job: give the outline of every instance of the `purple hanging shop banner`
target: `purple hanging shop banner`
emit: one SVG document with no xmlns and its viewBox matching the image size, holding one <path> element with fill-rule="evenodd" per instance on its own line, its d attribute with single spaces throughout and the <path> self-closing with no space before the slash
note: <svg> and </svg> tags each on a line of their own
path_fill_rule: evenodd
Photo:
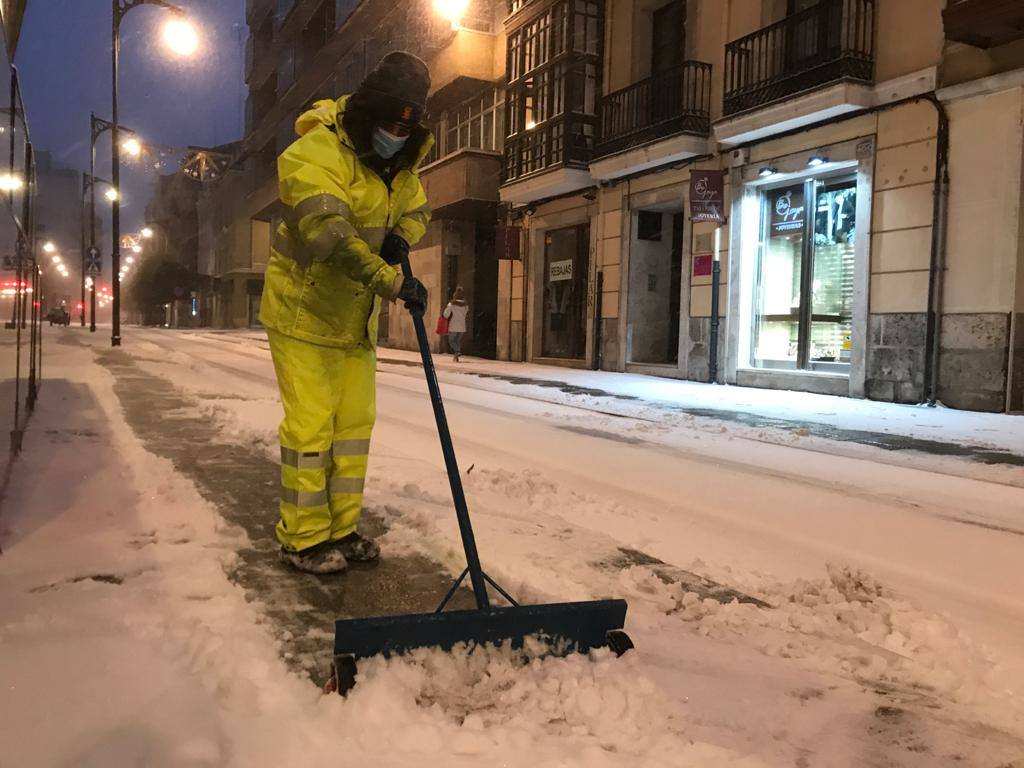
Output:
<svg viewBox="0 0 1024 768">
<path fill-rule="evenodd" d="M 726 221 L 725 212 L 724 187 L 725 170 L 714 170 L 696 169 L 691 172 L 690 185 L 690 219 L 695 222 L 711 222 L 723 225 Z"/>
</svg>

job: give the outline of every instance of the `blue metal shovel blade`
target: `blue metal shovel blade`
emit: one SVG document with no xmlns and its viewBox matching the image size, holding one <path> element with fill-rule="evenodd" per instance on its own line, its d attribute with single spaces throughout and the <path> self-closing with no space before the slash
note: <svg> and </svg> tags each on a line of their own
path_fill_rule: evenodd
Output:
<svg viewBox="0 0 1024 768">
<path fill-rule="evenodd" d="M 524 638 L 533 634 L 563 642 L 552 645 L 552 651 L 565 653 L 575 651 L 583 652 L 608 645 L 607 632 L 624 627 L 627 604 L 623 599 L 453 611 L 437 613 L 341 620 L 336 620 L 335 656 L 351 655 L 357 659 L 382 654 L 386 656 L 399 655 L 418 648 L 436 647 L 446 651 L 459 643 L 504 645 L 509 643 L 512 648 L 522 647 Z"/>
</svg>

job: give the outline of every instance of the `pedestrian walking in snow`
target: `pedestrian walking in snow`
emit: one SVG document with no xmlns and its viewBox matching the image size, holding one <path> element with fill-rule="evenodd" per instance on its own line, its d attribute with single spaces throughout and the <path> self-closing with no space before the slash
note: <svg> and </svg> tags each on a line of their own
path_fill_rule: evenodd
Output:
<svg viewBox="0 0 1024 768">
<path fill-rule="evenodd" d="M 456 287 L 448 304 L 443 312 L 443 316 L 448 320 L 448 331 L 447 336 L 454 362 L 459 362 L 461 354 L 461 341 L 467 329 L 467 317 L 469 309 L 468 305 L 464 298 L 464 291 L 462 286 Z"/>
<path fill-rule="evenodd" d="M 378 544 L 358 532 L 371 434 L 375 419 L 375 383 L 378 316 L 382 300 L 403 300 L 408 310 L 423 312 L 427 303 L 427 291 L 415 277 L 403 277 L 400 266 L 412 245 L 424 235 L 431 214 L 417 171 L 433 144 L 431 133 L 420 124 L 430 83 L 427 65 L 407 52 L 388 53 L 352 95 L 317 102 L 295 122 L 299 137 L 278 159 L 278 176 L 284 217 L 274 236 L 260 315 L 267 332 L 285 414 L 280 426 L 281 462 L 280 520 L 276 529 L 282 560 L 303 571 L 323 574 L 344 571 L 348 561 L 370 561 L 380 556 Z"/>
</svg>

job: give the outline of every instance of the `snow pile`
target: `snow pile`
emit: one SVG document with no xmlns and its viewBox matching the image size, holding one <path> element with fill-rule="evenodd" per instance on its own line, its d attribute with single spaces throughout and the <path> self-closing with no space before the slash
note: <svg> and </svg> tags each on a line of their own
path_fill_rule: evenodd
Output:
<svg viewBox="0 0 1024 768">
<path fill-rule="evenodd" d="M 742 642 L 765 656 L 796 661 L 803 668 L 873 688 L 897 690 L 936 703 L 961 705 L 986 721 L 1017 730 L 1024 728 L 1024 709 L 1008 687 L 995 657 L 944 616 L 929 613 L 862 570 L 828 563 L 826 578 L 787 581 L 723 566 L 711 568 L 771 607 L 739 602 L 724 603 L 696 593 L 672 577 L 687 573 L 666 565 L 613 566 L 623 552 L 620 541 L 598 531 L 606 521 L 628 519 L 629 511 L 615 502 L 566 489 L 538 475 L 483 468 L 471 471 L 465 478 L 487 571 L 525 602 L 622 597 L 630 602 L 629 628 L 642 648 L 651 636 L 690 630 L 714 641 Z M 385 514 L 389 527 L 386 543 L 397 550 L 409 548 L 444 563 L 454 576 L 465 566 L 443 478 L 403 484 L 392 483 Z M 694 572 L 706 572 L 706 563 L 696 563 Z M 572 547 L 573 558 L 565 558 L 566 547 Z M 389 487 L 384 479 L 376 487 Z"/>
<path fill-rule="evenodd" d="M 723 604 L 689 592 L 667 596 L 676 603 L 667 611 L 691 624 L 704 636 L 721 639 L 742 637 L 768 656 L 800 659 L 822 671 L 839 672 L 869 685 L 887 684 L 965 705 L 978 705 L 990 712 L 1004 712 L 1006 724 L 1024 725 L 1024 706 L 1001 679 L 998 662 L 986 648 L 978 646 L 945 617 L 923 611 L 878 582 L 871 575 L 849 567 L 827 564 L 827 578 L 786 583 L 765 583 L 757 595 L 774 607 L 768 609 L 736 602 Z"/>
<path fill-rule="evenodd" d="M 616 660 L 609 651 L 595 652 L 589 657 L 576 654 L 563 658 L 539 658 L 491 648 L 461 649 L 449 654 L 421 650 L 403 659 L 363 661 L 359 683 L 346 704 L 363 714 L 364 725 L 387 727 L 396 720 L 415 724 L 390 738 L 395 747 L 402 752 L 431 755 L 447 751 L 476 758 L 478 765 L 521 765 L 552 764 L 570 766 L 681 766 L 733 765 L 738 756 L 725 749 L 691 742 L 671 701 L 643 674 L 636 656 Z"/>
</svg>

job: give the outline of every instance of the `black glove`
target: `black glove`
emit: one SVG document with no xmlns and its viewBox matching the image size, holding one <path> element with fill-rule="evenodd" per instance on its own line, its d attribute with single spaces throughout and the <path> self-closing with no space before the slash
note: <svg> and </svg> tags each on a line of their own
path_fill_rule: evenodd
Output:
<svg viewBox="0 0 1024 768">
<path fill-rule="evenodd" d="M 404 301 L 405 308 L 414 314 L 418 314 L 422 315 L 426 310 L 427 306 L 428 294 L 427 290 L 417 278 L 413 277 L 404 277 L 399 291 L 396 298 Z"/>
<path fill-rule="evenodd" d="M 381 246 L 380 255 L 383 260 L 389 265 L 394 266 L 401 264 L 404 258 L 408 257 L 410 246 L 401 236 L 390 232 L 385 238 Z"/>
</svg>

